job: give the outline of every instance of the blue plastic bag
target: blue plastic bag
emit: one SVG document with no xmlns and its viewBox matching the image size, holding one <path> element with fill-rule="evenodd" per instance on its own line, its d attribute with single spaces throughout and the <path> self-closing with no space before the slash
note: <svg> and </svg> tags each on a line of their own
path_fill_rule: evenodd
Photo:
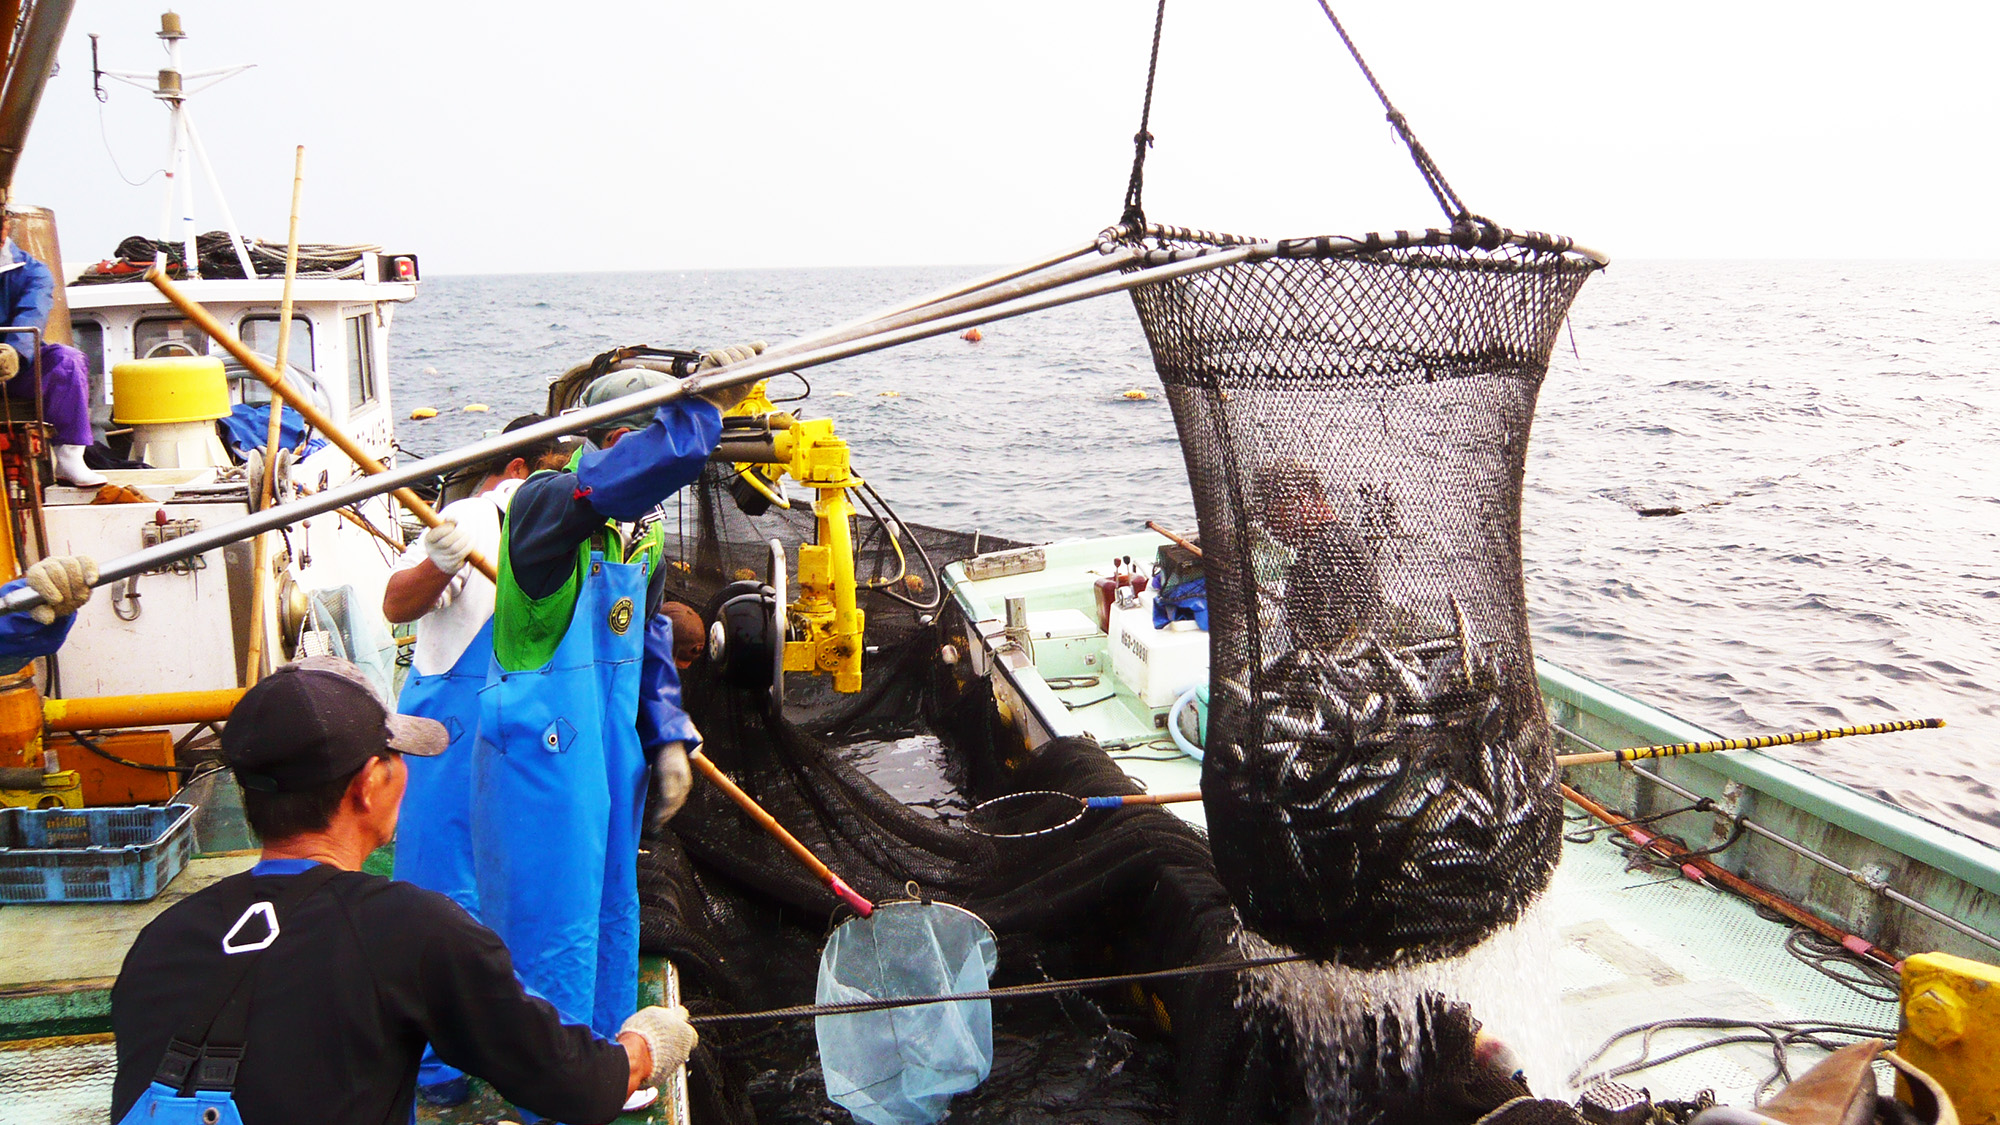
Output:
<svg viewBox="0 0 2000 1125">
<path fill-rule="evenodd" d="M 925 1005 L 816 1019 L 816 1031 L 828 1097 L 868 1125 L 929 1125 L 943 1117 L 952 1095 L 975 1088 L 990 1072 L 993 1056 L 991 1002 L 980 1000 Z M 852 919 L 835 930 L 822 953 L 815 1000 L 822 1004 L 985 990 L 998 960 L 994 935 L 976 915 L 942 903 L 897 902 L 880 905 L 869 919 Z"/>
<path fill-rule="evenodd" d="M 1174 620 L 1193 620 L 1199 629 L 1206 631 L 1209 627 L 1205 579 L 1195 579 L 1161 591 L 1154 602 L 1153 623 L 1156 629 L 1164 628 Z"/>
</svg>

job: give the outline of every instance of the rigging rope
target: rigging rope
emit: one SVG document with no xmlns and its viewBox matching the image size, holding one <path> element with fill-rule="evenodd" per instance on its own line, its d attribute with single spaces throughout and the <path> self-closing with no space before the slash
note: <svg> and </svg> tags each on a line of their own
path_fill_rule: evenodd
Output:
<svg viewBox="0 0 2000 1125">
<path fill-rule="evenodd" d="M 1476 222 L 1492 225 L 1490 221 L 1471 213 L 1446 180 L 1442 172 L 1424 147 L 1417 139 L 1406 118 L 1393 104 L 1326 0 L 1318 0 L 1320 6 L 1387 112 L 1387 119 L 1407 146 L 1420 173 L 1446 215 L 1455 225 Z"/>
<path fill-rule="evenodd" d="M 1142 206 L 1143 180 L 1143 166 L 1147 151 L 1154 139 L 1149 130 L 1150 111 L 1154 90 L 1164 17 L 1165 0 L 1159 0 L 1154 27 L 1140 125 L 1134 137 L 1135 154 L 1120 224 L 1128 228 L 1131 237 L 1136 237 L 1146 226 Z"/>
<path fill-rule="evenodd" d="M 1121 984 L 1163 980 L 1225 972 L 1235 972 L 1314 959 L 1302 953 L 1232 962 L 1207 963 L 1166 970 L 1023 984 L 954 994 L 902 997 L 828 1004 L 809 1004 L 752 1012 L 690 1016 L 690 1023 L 697 1026 L 855 1014 L 898 1008 L 965 1001 L 1020 998 L 1079 991 Z"/>
</svg>

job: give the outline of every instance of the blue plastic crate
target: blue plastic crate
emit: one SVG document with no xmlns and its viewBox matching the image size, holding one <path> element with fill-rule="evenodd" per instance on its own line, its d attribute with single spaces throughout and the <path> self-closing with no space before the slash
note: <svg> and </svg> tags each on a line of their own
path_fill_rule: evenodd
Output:
<svg viewBox="0 0 2000 1125">
<path fill-rule="evenodd" d="M 177 804 L 126 808 L 44 809 L 0 809 L 0 903 L 138 902 L 153 899 L 185 867 L 192 854 L 194 805 Z"/>
</svg>

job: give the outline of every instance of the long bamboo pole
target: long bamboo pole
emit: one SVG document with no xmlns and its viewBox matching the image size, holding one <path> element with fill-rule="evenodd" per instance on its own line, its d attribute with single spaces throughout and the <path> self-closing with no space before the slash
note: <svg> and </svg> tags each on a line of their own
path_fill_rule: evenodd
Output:
<svg viewBox="0 0 2000 1125">
<path fill-rule="evenodd" d="M 850 887 L 808 848 L 787 830 L 752 797 L 738 786 L 697 748 L 688 754 L 689 760 L 708 780 L 719 788 L 761 827 L 829 887 L 832 892 L 864 918 L 872 914 L 874 905 Z"/>
<path fill-rule="evenodd" d="M 288 229 L 287 255 L 280 310 L 274 368 L 281 382 L 287 369 L 298 255 L 298 230 L 302 193 L 304 145 L 295 148 L 295 170 Z M 253 554 L 253 592 L 243 681 L 248 687 L 261 677 L 265 634 L 264 612 L 271 590 L 270 558 L 271 532 L 256 538 Z M 259 509 L 271 506 L 281 446 L 283 398 L 275 394 L 270 402 L 263 478 L 260 487 Z"/>
<path fill-rule="evenodd" d="M 1557 756 L 1555 761 L 1558 766 L 1584 765 L 1747 749 L 1755 749 L 1844 737 L 1880 734 L 1919 729 L 1936 729 L 1946 725 L 1945 720 L 1938 718 L 1921 719 L 1797 732 L 1776 735 L 1630 748 L 1608 751 L 1597 751 Z"/>
<path fill-rule="evenodd" d="M 688 396 L 753 383 L 787 371 L 802 370 L 971 327 L 1267 257 L 1275 252 L 1275 246 L 1261 243 L 1131 271 L 1057 292 L 1021 299 L 993 309 L 954 316 L 796 354 L 745 361 L 557 417 L 335 487 L 321 493 L 100 563 L 99 587 L 320 514 L 543 442 L 600 427 L 638 410 L 655 408 Z M 25 585 L 0 598 L 0 613 L 18 612 L 42 604 L 41 596 Z M 649 361 L 633 360 L 619 366 L 650 367 Z M 227 348 L 230 335 L 220 336 Z"/>
<path fill-rule="evenodd" d="M 176 307 L 212 339 L 219 343 L 300 414 L 307 424 L 320 431 L 369 476 L 404 479 L 387 468 L 338 427 L 336 423 L 307 398 L 292 388 L 239 338 L 156 267 L 145 275 Z M 433 509 L 404 484 L 399 483 L 368 491 L 357 500 L 387 491 L 428 527 L 438 527 L 443 521 Z M 490 580 L 497 582 L 497 572 L 492 562 L 475 552 L 466 560 Z M 317 509 L 313 514 L 355 502 L 346 500 Z M 321 494 L 322 498 L 340 494 L 342 490 L 334 489 Z M 620 399 L 628 413 L 635 405 Z M 505 437 L 527 433 L 527 428 Z M 239 527 L 250 521 L 239 521 Z"/>
</svg>

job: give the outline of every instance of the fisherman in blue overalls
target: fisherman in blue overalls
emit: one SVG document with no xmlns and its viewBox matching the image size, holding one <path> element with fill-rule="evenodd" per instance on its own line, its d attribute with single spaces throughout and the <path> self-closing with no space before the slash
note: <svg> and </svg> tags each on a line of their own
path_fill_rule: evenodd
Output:
<svg viewBox="0 0 2000 1125">
<path fill-rule="evenodd" d="M 639 923 L 637 861 L 650 755 L 667 816 L 677 810 L 692 782 L 685 749 L 700 738 L 681 709 L 671 626 L 648 605 L 649 580 L 661 564 L 658 533 L 627 545 L 613 521 L 636 521 L 697 477 L 720 437 L 721 411 L 748 392 L 717 392 L 726 402 L 681 399 L 594 430 L 568 472 L 538 472 L 518 488 L 504 518 L 492 634 L 493 658 L 481 695 L 473 778 L 473 858 L 480 918 L 504 938 L 525 981 L 569 1019 L 613 1032 L 636 1004 Z M 657 372 L 639 370 L 604 375 L 587 389 L 581 404 L 594 406 L 666 381 Z M 763 349 L 757 344 L 708 352 L 704 371 L 746 360 Z"/>
<path fill-rule="evenodd" d="M 96 563 L 89 556 L 48 557 L 30 566 L 23 576 L 0 586 L 0 597 L 22 588 L 31 588 L 43 598 L 45 603 L 24 613 L 0 614 L 0 676 L 14 673 L 34 659 L 55 653 L 74 624 L 76 612 L 87 602 L 99 573 Z"/>
<path fill-rule="evenodd" d="M 411 672 L 396 703 L 399 713 L 434 719 L 446 728 L 454 753 L 412 759 L 397 835 L 393 878 L 449 896 L 475 918 L 479 917 L 470 839 L 472 746 L 478 727 L 479 697 L 492 656 L 491 625 L 495 586 L 467 563 L 474 551 L 488 560 L 498 556 L 502 517 L 516 489 L 536 470 L 562 466 L 567 460 L 552 439 L 503 454 L 485 466 L 474 492 L 439 511 L 441 522 L 406 550 L 385 584 L 382 612 L 391 623 L 418 622 Z M 461 1105 L 471 1094 L 466 1077 L 427 1051 L 419 1075 L 418 1097 L 428 1105 Z M 548 420 L 542 414 L 529 414 L 511 420 L 503 434 Z"/>
</svg>

